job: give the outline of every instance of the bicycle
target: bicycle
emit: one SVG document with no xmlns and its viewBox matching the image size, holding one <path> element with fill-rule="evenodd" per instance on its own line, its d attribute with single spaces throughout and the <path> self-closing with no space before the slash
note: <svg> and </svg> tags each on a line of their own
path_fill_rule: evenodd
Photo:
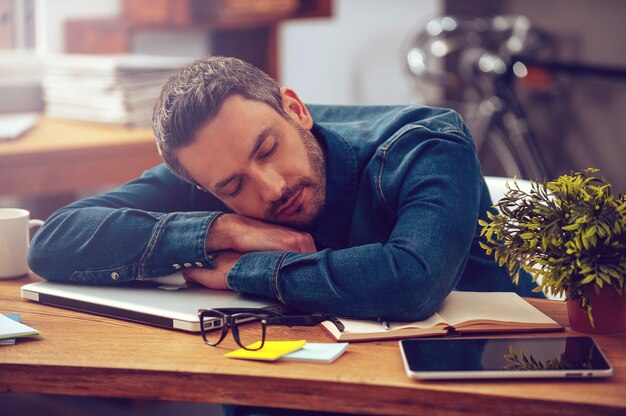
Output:
<svg viewBox="0 0 626 416">
<path fill-rule="evenodd" d="M 517 80 L 525 78 L 531 73 L 564 73 L 572 75 L 597 76 L 607 78 L 626 79 L 626 71 L 621 69 L 561 62 L 544 58 L 553 56 L 556 44 L 548 34 L 535 28 L 525 16 L 513 15 L 485 18 L 463 18 L 448 16 L 435 18 L 417 33 L 406 53 L 406 65 L 416 88 L 413 93 L 417 97 L 431 86 L 444 91 L 446 96 L 422 101 L 426 104 L 443 106 L 455 109 L 462 115 L 475 137 L 479 160 L 492 162 L 491 175 L 543 180 L 549 176 L 545 158 L 541 154 L 538 140 L 524 112 L 515 90 Z"/>
</svg>

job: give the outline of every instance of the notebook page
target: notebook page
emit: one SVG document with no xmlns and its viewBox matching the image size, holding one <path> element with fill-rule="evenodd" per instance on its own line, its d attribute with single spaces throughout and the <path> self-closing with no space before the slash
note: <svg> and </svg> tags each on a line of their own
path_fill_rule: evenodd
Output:
<svg viewBox="0 0 626 416">
<path fill-rule="evenodd" d="M 467 292 L 453 291 L 444 301 L 438 312 L 449 324 L 455 326 L 467 321 L 496 321 L 526 323 L 553 324 L 553 320 L 531 305 L 514 292 Z"/>
</svg>

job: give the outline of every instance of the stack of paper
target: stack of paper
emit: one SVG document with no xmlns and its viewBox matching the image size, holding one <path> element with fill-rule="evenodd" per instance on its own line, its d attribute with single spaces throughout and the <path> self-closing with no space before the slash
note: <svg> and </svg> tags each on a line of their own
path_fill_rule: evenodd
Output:
<svg viewBox="0 0 626 416">
<path fill-rule="evenodd" d="M 75 119 L 79 120 L 140 126 L 149 126 L 151 118 L 152 109 L 164 83 L 177 69 L 191 62 L 191 58 L 157 56 L 151 55 L 125 54 L 123 55 L 58 55 L 47 58 L 44 66 L 43 87 L 47 114 L 56 117 Z"/>
</svg>

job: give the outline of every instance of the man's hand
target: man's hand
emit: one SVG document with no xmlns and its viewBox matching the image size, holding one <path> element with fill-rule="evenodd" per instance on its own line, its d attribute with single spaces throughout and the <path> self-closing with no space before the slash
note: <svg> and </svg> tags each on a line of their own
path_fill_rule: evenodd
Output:
<svg viewBox="0 0 626 416">
<path fill-rule="evenodd" d="M 207 237 L 206 250 L 211 251 L 232 250 L 242 253 L 261 251 L 290 251 L 299 253 L 316 252 L 314 241 L 310 234 L 292 229 L 284 226 L 277 225 L 235 214 L 221 214 L 212 224 Z"/>
<path fill-rule="evenodd" d="M 186 281 L 195 281 L 200 284 L 212 289 L 230 289 L 227 285 L 227 275 L 231 268 L 243 254 L 233 251 L 221 251 L 213 260 L 216 266 L 216 269 L 196 268 L 184 269 L 183 274 Z"/>
</svg>

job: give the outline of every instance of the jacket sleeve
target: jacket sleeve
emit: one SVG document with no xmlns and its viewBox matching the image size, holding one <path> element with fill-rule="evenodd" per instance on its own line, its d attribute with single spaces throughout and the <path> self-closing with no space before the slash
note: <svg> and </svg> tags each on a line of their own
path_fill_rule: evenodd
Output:
<svg viewBox="0 0 626 416">
<path fill-rule="evenodd" d="M 466 130 L 442 132 L 431 138 L 433 132 L 418 127 L 379 147 L 370 167 L 369 179 L 378 190 L 376 204 L 382 205 L 395 220 L 395 224 L 387 241 L 337 250 L 324 250 L 319 252 L 302 254 L 278 252 L 247 253 L 235 264 L 228 275 L 228 284 L 234 290 L 272 296 L 287 304 L 291 304 L 309 310 L 327 312 L 349 317 L 364 318 L 386 317 L 390 319 L 407 320 L 423 319 L 434 313 L 459 280 L 465 267 L 476 228 L 480 200 L 482 179 L 473 141 Z"/>
<path fill-rule="evenodd" d="M 156 277 L 170 274 L 183 267 L 215 267 L 205 249 L 205 238 L 211 223 L 218 215 L 220 204 L 173 175 L 163 164 L 144 173 L 140 178 L 102 195 L 81 200 L 59 210 L 52 215 L 34 237 L 30 247 L 28 259 L 31 270 L 48 280 L 94 283 L 111 283 Z M 204 199 L 206 211 L 201 212 L 192 210 L 198 199 Z"/>
</svg>

